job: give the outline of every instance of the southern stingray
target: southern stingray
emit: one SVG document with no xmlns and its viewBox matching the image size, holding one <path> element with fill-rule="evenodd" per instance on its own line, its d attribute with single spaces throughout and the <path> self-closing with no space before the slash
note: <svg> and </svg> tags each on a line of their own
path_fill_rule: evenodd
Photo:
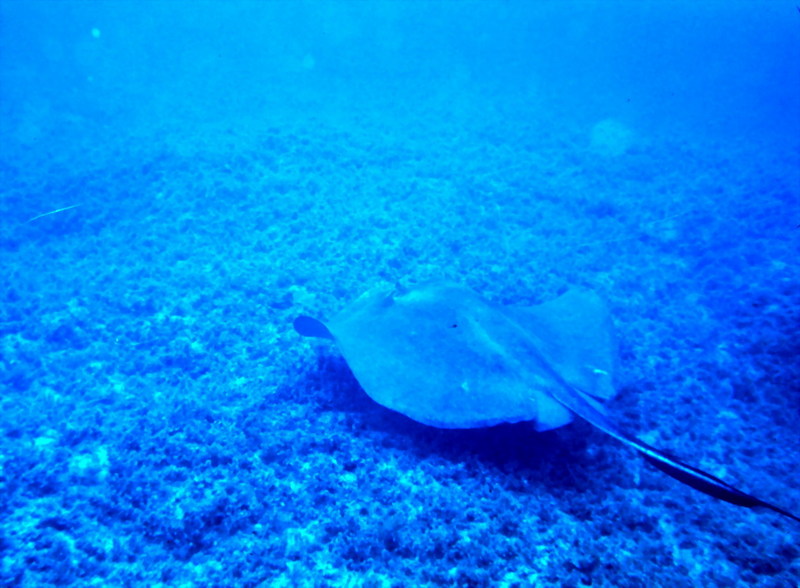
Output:
<svg viewBox="0 0 800 588">
<path fill-rule="evenodd" d="M 442 428 L 474 428 L 529 420 L 539 431 L 566 425 L 576 414 L 609 435 L 642 454 L 646 460 L 670 476 L 706 494 L 740 506 L 767 508 L 800 522 L 798 516 L 737 489 L 717 477 L 682 462 L 622 431 L 607 415 L 601 402 L 615 395 L 612 379 L 615 359 L 615 345 L 608 311 L 598 296 L 589 290 L 572 290 L 547 303 L 529 307 L 493 305 L 465 286 L 440 281 L 403 292 L 384 284 L 365 293 L 327 323 L 303 315 L 295 319 L 294 327 L 300 335 L 334 340 L 362 388 L 376 402 L 424 424 Z"/>
</svg>

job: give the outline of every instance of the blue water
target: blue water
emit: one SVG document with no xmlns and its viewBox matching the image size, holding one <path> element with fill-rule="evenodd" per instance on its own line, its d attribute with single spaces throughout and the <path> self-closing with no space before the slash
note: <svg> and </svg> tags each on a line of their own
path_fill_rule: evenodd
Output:
<svg viewBox="0 0 800 588">
<path fill-rule="evenodd" d="M 800 511 L 800 14 L 794 2 L 422 2 L 54 2 L 0 0 L 0 580 L 4 586 L 795 586 L 800 584 L 800 524 L 772 512 L 735 507 L 677 483 L 583 420 L 540 434 L 526 423 L 468 430 L 430 428 L 374 403 L 359 386 L 335 345 L 302 339 L 291 327 L 299 313 L 327 319 L 381 281 L 406 287 L 442 279 L 467 285 L 495 305 L 534 306 L 577 286 L 595 291 L 610 308 L 619 353 L 609 417 L 647 442 L 784 509 Z"/>
</svg>

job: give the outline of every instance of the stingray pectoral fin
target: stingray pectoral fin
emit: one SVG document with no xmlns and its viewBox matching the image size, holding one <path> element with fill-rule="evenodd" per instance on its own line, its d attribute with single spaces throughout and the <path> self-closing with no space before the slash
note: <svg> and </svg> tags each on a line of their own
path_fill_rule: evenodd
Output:
<svg viewBox="0 0 800 588">
<path fill-rule="evenodd" d="M 718 499 L 740 506 L 752 508 L 766 508 L 799 522 L 799 517 L 787 511 L 739 490 L 720 479 L 710 474 L 671 457 L 638 439 L 624 433 L 603 414 L 590 404 L 581 392 L 562 381 L 562 388 L 554 397 L 577 415 L 619 441 L 640 452 L 647 461 L 671 477 L 693 488 Z"/>
<path fill-rule="evenodd" d="M 334 339 L 333 335 L 325 324 L 317 319 L 304 315 L 299 315 L 293 322 L 294 329 L 302 336 L 319 338 Z"/>
</svg>

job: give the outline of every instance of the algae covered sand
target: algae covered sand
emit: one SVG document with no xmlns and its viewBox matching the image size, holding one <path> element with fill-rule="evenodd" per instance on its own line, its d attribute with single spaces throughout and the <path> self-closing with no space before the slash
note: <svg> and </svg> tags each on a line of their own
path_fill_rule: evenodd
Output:
<svg viewBox="0 0 800 588">
<path fill-rule="evenodd" d="M 91 96 L 99 102 L 82 110 L 70 92 L 51 92 L 45 100 L 5 100 L 3 124 L 13 133 L 0 146 L 0 572 L 4 585 L 365 586 L 793 586 L 800 582 L 800 529 L 792 520 L 715 501 L 671 480 L 583 421 L 540 434 L 524 423 L 469 430 L 446 430 L 423 426 L 376 404 L 363 392 L 334 348 L 300 338 L 291 327 L 298 313 L 329 318 L 373 284 L 457 280 L 501 306 L 532 306 L 555 298 L 572 286 L 594 290 L 608 304 L 620 350 L 610 416 L 644 440 L 789 511 L 800 507 L 798 348 L 800 152 L 790 139 L 781 146 L 743 126 L 720 133 L 654 121 L 634 94 L 627 114 L 604 104 L 577 113 L 540 88 L 472 82 L 456 70 L 447 84 L 396 74 L 378 89 L 324 74 L 322 53 L 312 71 L 298 67 L 258 84 L 212 94 L 214 68 L 203 68 L 202 83 L 187 89 L 179 67 L 132 97 L 96 73 Z M 113 30 L 102 26 L 97 42 L 113 40 Z M 123 79 L 136 85 L 142 72 L 127 70 Z M 94 59 L 90 44 L 80 63 Z"/>
</svg>

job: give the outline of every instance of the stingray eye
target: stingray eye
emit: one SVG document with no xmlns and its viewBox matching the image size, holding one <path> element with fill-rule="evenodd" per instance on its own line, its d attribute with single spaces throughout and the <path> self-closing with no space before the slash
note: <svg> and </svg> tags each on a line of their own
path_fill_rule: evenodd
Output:
<svg viewBox="0 0 800 588">
<path fill-rule="evenodd" d="M 458 326 L 458 324 L 456 323 L 452 323 L 450 326 L 450 328 L 457 328 Z"/>
</svg>

